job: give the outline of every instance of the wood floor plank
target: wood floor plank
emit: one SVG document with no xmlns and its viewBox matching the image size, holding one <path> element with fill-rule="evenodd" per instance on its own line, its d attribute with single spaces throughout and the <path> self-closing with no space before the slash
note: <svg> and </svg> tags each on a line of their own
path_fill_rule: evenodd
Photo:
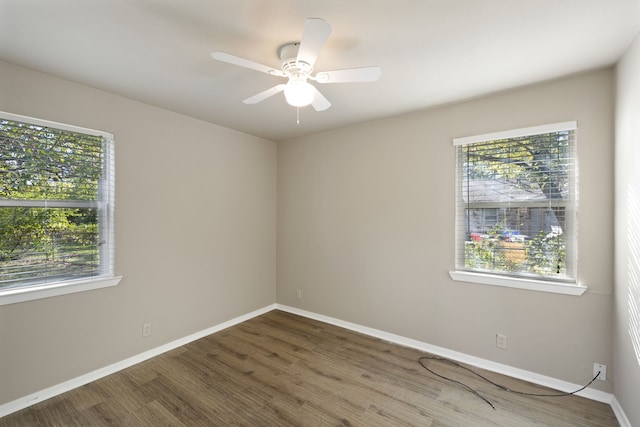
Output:
<svg viewBox="0 0 640 427">
<path fill-rule="evenodd" d="M 505 392 L 463 369 L 443 362 L 429 361 L 427 365 L 439 373 L 465 383 L 492 402 L 494 409 L 477 396 L 462 387 L 429 373 L 417 361 L 424 353 L 318 321 L 275 310 L 178 348 L 99 380 L 0 419 L 0 427 L 97 426 L 331 426 L 502 426 L 605 427 L 618 425 L 610 406 L 573 395 L 555 398 L 526 396 Z M 512 389 L 536 393 L 554 392 L 544 387 L 478 369 L 479 373 Z"/>
</svg>

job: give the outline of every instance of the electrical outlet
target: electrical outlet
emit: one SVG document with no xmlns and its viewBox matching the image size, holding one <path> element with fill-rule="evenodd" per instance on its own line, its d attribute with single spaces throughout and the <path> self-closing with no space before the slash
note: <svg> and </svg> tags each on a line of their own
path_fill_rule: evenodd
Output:
<svg viewBox="0 0 640 427">
<path fill-rule="evenodd" d="M 151 323 L 147 323 L 143 325 L 142 334 L 143 337 L 147 337 L 151 335 L 152 331 L 152 325 Z"/>
<path fill-rule="evenodd" d="M 594 378 L 598 374 L 597 379 L 602 381 L 606 381 L 606 374 L 607 366 L 602 364 L 594 363 L 593 368 L 593 374 Z"/>
<path fill-rule="evenodd" d="M 507 336 L 502 334 L 496 334 L 496 347 L 500 348 L 501 349 L 507 349 Z"/>
<path fill-rule="evenodd" d="M 297 300 L 301 300 L 302 298 L 302 292 L 299 288 L 297 291 L 296 289 L 296 298 Z"/>
</svg>

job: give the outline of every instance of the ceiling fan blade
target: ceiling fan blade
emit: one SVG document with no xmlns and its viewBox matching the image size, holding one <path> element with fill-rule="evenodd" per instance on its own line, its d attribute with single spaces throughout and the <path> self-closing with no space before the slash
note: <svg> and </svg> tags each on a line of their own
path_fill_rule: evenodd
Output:
<svg viewBox="0 0 640 427">
<path fill-rule="evenodd" d="M 216 51 L 211 54 L 214 59 L 231 64 L 240 66 L 262 72 L 273 75 L 280 76 L 284 76 L 282 70 L 277 69 L 243 58 L 223 52 Z"/>
<path fill-rule="evenodd" d="M 242 101 L 246 104 L 255 104 L 260 102 L 284 90 L 287 84 L 280 84 L 271 88 L 259 93 Z"/>
<path fill-rule="evenodd" d="M 317 111 L 323 111 L 327 109 L 331 106 L 331 104 L 324 96 L 315 86 L 311 86 L 314 88 L 314 97 L 312 103 L 313 108 Z"/>
<path fill-rule="evenodd" d="M 378 67 L 362 67 L 364 68 L 359 68 L 320 72 L 315 76 L 315 80 L 319 83 L 331 83 L 354 82 L 372 82 L 377 80 L 381 75 L 381 69 Z"/>
<path fill-rule="evenodd" d="M 331 28 L 329 24 L 323 20 L 318 18 L 309 18 L 305 21 L 305 25 L 302 39 L 298 50 L 297 61 L 301 61 L 307 63 L 313 67 L 322 48 L 326 42 L 331 32 Z"/>
</svg>

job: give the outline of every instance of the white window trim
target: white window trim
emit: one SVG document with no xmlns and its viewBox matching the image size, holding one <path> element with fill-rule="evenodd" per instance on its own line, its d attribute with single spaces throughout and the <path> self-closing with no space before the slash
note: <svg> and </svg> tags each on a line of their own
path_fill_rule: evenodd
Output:
<svg viewBox="0 0 640 427">
<path fill-rule="evenodd" d="M 117 286 L 123 276 L 111 276 L 109 277 L 98 277 L 68 281 L 57 282 L 26 287 L 5 289 L 0 291 L 0 306 L 33 300 L 58 296 L 108 287 Z"/>
<path fill-rule="evenodd" d="M 64 130 L 77 133 L 83 133 L 89 135 L 98 136 L 109 139 L 113 139 L 113 135 L 112 133 L 76 126 L 69 125 L 62 123 L 34 118 L 32 117 L 14 114 L 2 111 L 2 117 L 8 120 L 20 122 L 26 122 L 26 123 L 38 126 L 55 128 L 60 130 Z"/>
<path fill-rule="evenodd" d="M 117 286 L 123 277 L 110 274 L 105 275 L 66 281 L 61 281 L 28 286 L 4 289 L 0 289 L 0 306 L 69 294 L 109 287 Z M 28 123 L 39 126 L 48 127 L 102 137 L 111 141 L 115 138 L 112 133 L 50 121 L 0 111 L 3 118 L 8 120 Z M 110 227 L 108 237 L 111 242 L 109 246 L 108 261 L 107 269 L 112 269 L 114 260 L 113 227 Z M 113 200 L 111 200 L 106 214 L 113 218 Z M 107 173 L 113 173 L 113 164 L 111 168 Z M 113 155 L 112 151 L 106 155 Z"/>
<path fill-rule="evenodd" d="M 520 289 L 530 290 L 570 295 L 580 296 L 588 289 L 586 286 L 570 282 L 566 283 L 524 278 L 507 277 L 498 275 L 474 272 L 460 271 L 450 271 L 449 274 L 453 280 L 458 281 Z"/>
<path fill-rule="evenodd" d="M 488 273 L 455 270 L 449 272 L 450 278 L 456 281 L 513 288 L 569 295 L 580 296 L 589 288 L 574 281 L 566 282 L 557 282 L 549 280 L 505 276 Z M 577 121 L 568 121 L 553 124 L 543 125 L 471 136 L 467 137 L 453 138 L 453 145 L 457 146 L 499 139 L 504 139 L 555 132 L 563 130 L 577 130 Z M 456 235 L 456 251 L 458 237 Z"/>
<path fill-rule="evenodd" d="M 549 133 L 567 130 L 578 130 L 577 121 L 568 121 L 553 124 L 536 126 L 511 130 L 466 137 L 454 138 L 453 141 L 454 146 L 463 145 L 488 141 L 521 137 L 533 135 Z"/>
</svg>

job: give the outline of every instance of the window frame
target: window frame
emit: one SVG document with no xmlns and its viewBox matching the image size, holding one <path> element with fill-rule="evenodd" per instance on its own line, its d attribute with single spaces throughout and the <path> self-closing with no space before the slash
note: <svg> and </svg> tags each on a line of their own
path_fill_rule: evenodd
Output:
<svg viewBox="0 0 640 427">
<path fill-rule="evenodd" d="M 98 220 L 99 228 L 104 227 L 100 235 L 101 240 L 106 242 L 100 246 L 100 274 L 83 278 L 52 281 L 36 282 L 32 284 L 6 288 L 0 288 L 0 306 L 10 304 L 114 286 L 119 283 L 122 277 L 115 275 L 114 257 L 115 253 L 114 234 L 114 193 L 115 187 L 114 165 L 115 161 L 114 150 L 114 137 L 112 133 L 20 115 L 0 111 L 0 118 L 6 120 L 25 123 L 32 125 L 95 136 L 103 137 L 103 148 L 106 161 L 104 183 L 99 186 L 101 193 L 96 202 L 84 202 L 95 205 L 98 209 Z M 32 205 L 39 208 L 41 201 L 24 201 L 16 204 L 9 200 L 5 200 L 5 207 L 13 204 L 23 206 Z"/>
<path fill-rule="evenodd" d="M 582 295 L 588 288 L 578 282 L 577 236 L 577 212 L 578 208 L 577 191 L 578 172 L 577 157 L 577 147 L 573 147 L 575 164 L 573 175 L 574 196 L 571 201 L 570 214 L 568 220 L 570 229 L 566 244 L 567 251 L 571 251 L 573 279 L 543 277 L 533 275 L 501 274 L 496 272 L 472 270 L 460 266 L 460 261 L 464 262 L 464 251 L 465 233 L 459 226 L 459 215 L 465 216 L 465 208 L 469 206 L 462 199 L 462 178 L 461 165 L 458 158 L 459 146 L 480 143 L 485 143 L 497 140 L 516 138 L 569 130 L 577 132 L 577 121 L 564 122 L 516 129 L 453 139 L 453 144 L 455 148 L 455 239 L 454 243 L 455 257 L 455 270 L 448 272 L 452 280 L 473 283 L 572 295 Z"/>
</svg>

